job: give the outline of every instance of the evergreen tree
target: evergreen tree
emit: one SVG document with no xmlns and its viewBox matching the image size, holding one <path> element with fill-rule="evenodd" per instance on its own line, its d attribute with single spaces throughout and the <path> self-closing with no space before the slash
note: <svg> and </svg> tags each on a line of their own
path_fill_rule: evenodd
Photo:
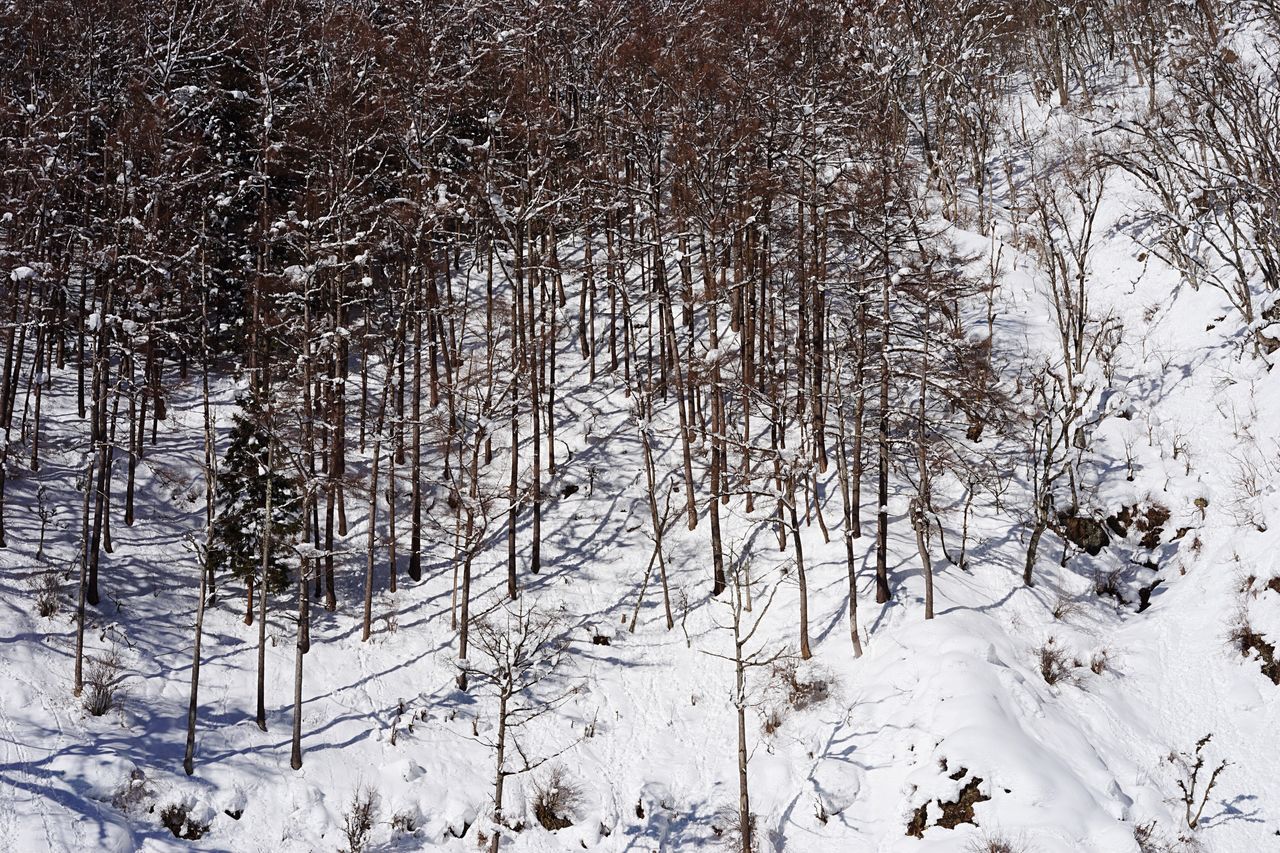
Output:
<svg viewBox="0 0 1280 853">
<path fill-rule="evenodd" d="M 235 414 L 228 450 L 219 472 L 219 508 L 214 523 L 214 540 L 211 555 L 215 571 L 228 570 L 247 584 L 255 582 L 260 574 L 267 491 L 271 488 L 271 551 L 267 582 L 269 591 L 280 592 L 289 581 L 287 562 L 293 551 L 287 546 L 303 525 L 302 501 L 297 483 L 277 470 L 268 470 L 268 442 L 276 442 L 276 460 L 282 458 L 279 443 L 262 424 L 260 404 L 252 397 L 240 398 L 240 412 Z"/>
</svg>

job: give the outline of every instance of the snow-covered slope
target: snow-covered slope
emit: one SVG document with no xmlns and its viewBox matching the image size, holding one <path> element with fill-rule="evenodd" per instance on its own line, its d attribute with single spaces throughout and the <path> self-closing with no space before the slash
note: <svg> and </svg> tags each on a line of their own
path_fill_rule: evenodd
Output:
<svg viewBox="0 0 1280 853">
<path fill-rule="evenodd" d="M 860 617 L 867 654 L 853 659 L 847 624 L 847 586 L 835 471 L 823 477 L 828 542 L 815 518 L 803 527 L 815 655 L 796 669 L 800 683 L 828 682 L 827 696 L 795 710 L 778 676 L 766 667 L 749 673 L 750 783 L 760 849 L 803 851 L 955 851 L 1002 836 L 1039 853 L 1128 853 L 1141 826 L 1171 843 L 1188 834 L 1175 754 L 1209 735 L 1199 787 L 1221 760 L 1229 761 L 1208 798 L 1194 838 L 1214 853 L 1280 850 L 1280 690 L 1230 638 L 1242 620 L 1276 643 L 1280 631 L 1280 499 L 1271 482 L 1280 463 L 1280 377 L 1240 345 L 1240 323 L 1210 289 L 1178 288 L 1176 275 L 1145 255 L 1130 219 L 1141 192 L 1117 170 L 1109 181 L 1091 268 L 1095 307 L 1124 326 L 1110 381 L 1113 415 L 1100 425 L 1090 470 L 1091 503 L 1106 510 L 1168 508 L 1156 548 L 1135 528 L 1094 557 L 1076 553 L 1060 567 L 1061 540 L 1046 536 L 1034 587 L 1021 584 L 1026 529 L 990 507 L 976 507 L 967 571 L 938 560 L 936 620 L 923 620 L 923 584 L 904 498 L 891 503 L 893 603 L 873 604 L 873 536 L 858 539 Z M 378 792 L 373 850 L 474 850 L 491 804 L 495 702 L 483 689 L 456 690 L 450 541 L 432 541 L 422 583 L 375 595 L 373 638 L 359 641 L 365 510 L 353 499 L 338 612 L 315 611 L 305 680 L 304 769 L 289 769 L 294 633 L 286 599 L 271 617 L 267 655 L 268 731 L 253 724 L 256 626 L 243 625 L 241 597 L 222 593 L 206 615 L 196 772 L 181 772 L 198 572 L 187 538 L 202 529 L 201 422 L 197 386 L 176 388 L 159 444 L 139 470 L 140 525 L 114 525 L 114 552 L 103 557 L 104 600 L 91 617 L 86 641 L 96 655 L 115 646 L 123 659 L 125 694 L 118 711 L 92 718 L 71 694 L 73 606 L 41 619 L 26 588 L 40 531 L 37 496 L 57 510 L 44 545 L 50 564 L 75 569 L 83 424 L 74 414 L 74 372 L 51 376 L 49 433 L 43 467 L 9 479 L 9 548 L 0 553 L 0 848 L 7 850 L 340 850 L 352 793 L 362 784 Z M 524 600 L 561 617 L 570 652 L 554 675 L 557 689 L 576 688 L 563 706 L 526 727 L 529 756 L 558 756 L 507 785 L 506 818 L 526 828 L 504 837 L 504 849 L 630 851 L 714 849 L 731 834 L 737 800 L 736 728 L 728 605 L 711 597 L 706 525 L 668 534 L 667 557 L 676 626 L 667 631 L 655 580 L 649 584 L 634 632 L 628 625 L 653 549 L 645 484 L 631 402 L 604 378 L 589 385 L 572 340 L 559 343 L 566 388 L 557 431 L 563 460 L 544 512 L 543 573 L 524 577 Z M 797 596 L 789 550 L 779 551 L 764 502 L 753 516 L 732 505 L 724 537 L 736 553 L 752 552 L 752 574 L 779 589 L 751 646 L 794 649 Z M 1010 221 L 1002 221 L 998 340 L 1022 358 L 1049 344 L 1043 278 Z M 582 793 L 572 826 L 550 833 L 533 818 L 529 793 L 557 767 Z M 497 540 L 475 565 L 477 601 L 497 602 L 505 579 L 505 550 Z M 199 840 L 177 840 L 159 816 L 175 803 L 209 829 Z M 1061 649 L 1066 675 L 1051 685 L 1042 674 L 1043 650 Z M 993 240 L 956 229 L 951 238 L 987 261 Z M 225 427 L 234 404 L 229 381 L 218 395 Z M 942 803 L 973 810 L 951 829 Z M 674 460 L 673 427 L 654 427 Z M 1096 591 L 1115 572 L 1116 598 Z"/>
</svg>

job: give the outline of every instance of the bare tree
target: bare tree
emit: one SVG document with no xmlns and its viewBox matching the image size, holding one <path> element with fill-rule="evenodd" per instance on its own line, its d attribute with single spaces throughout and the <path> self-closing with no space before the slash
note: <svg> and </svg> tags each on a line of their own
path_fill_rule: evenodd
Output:
<svg viewBox="0 0 1280 853">
<path fill-rule="evenodd" d="M 576 687 L 565 683 L 560 669 L 567 651 L 558 620 L 541 611 L 526 595 L 513 602 L 505 602 L 476 615 L 472 624 L 473 643 L 481 658 L 478 662 L 460 660 L 460 669 L 495 702 L 493 732 L 478 735 L 477 739 L 493 750 L 495 758 L 492 835 L 489 846 L 491 853 L 498 851 L 504 829 L 503 798 L 506 781 L 509 777 L 526 773 L 559 756 L 573 746 L 576 741 L 551 754 L 539 755 L 529 753 L 521 736 L 524 729 L 559 708 L 577 692 Z"/>
<path fill-rule="evenodd" d="M 751 752 L 747 737 L 747 710 L 751 705 L 748 698 L 748 673 L 757 668 L 770 666 L 784 656 L 786 649 L 780 648 L 770 652 L 763 646 L 753 647 L 755 638 L 772 604 L 778 588 L 776 584 L 772 586 L 763 604 L 747 615 L 753 595 L 751 587 L 760 583 L 761 578 L 752 578 L 747 560 L 741 559 L 731 561 L 729 576 L 731 597 L 723 603 L 729 614 L 728 628 L 732 631 L 733 650 L 729 655 L 705 650 L 710 656 L 731 662 L 734 668 L 734 687 L 730 698 L 735 711 L 737 730 L 737 760 L 739 799 L 738 808 L 740 853 L 753 853 L 753 823 L 750 807 L 748 766 Z"/>
</svg>

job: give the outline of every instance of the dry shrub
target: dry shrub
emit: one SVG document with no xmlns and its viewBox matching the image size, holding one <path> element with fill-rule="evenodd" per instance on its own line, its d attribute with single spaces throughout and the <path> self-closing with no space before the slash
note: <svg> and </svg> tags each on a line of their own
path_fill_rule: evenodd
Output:
<svg viewBox="0 0 1280 853">
<path fill-rule="evenodd" d="M 1094 578 L 1094 591 L 1099 597 L 1110 596 L 1116 599 L 1121 604 L 1127 603 L 1121 591 L 1122 572 L 1119 568 L 1111 571 L 1096 572 Z"/>
<path fill-rule="evenodd" d="M 1045 681 L 1052 686 L 1070 678 L 1072 673 L 1072 662 L 1065 650 L 1056 645 L 1054 638 L 1050 637 L 1046 643 L 1038 649 L 1039 666 L 1041 674 Z"/>
<path fill-rule="evenodd" d="M 33 597 L 38 615 L 45 618 L 52 617 L 58 610 L 61 602 L 62 592 L 62 580 L 58 572 L 53 569 L 45 569 L 33 573 L 28 580 L 28 587 Z"/>
<path fill-rule="evenodd" d="M 1090 670 L 1096 675 L 1100 675 L 1109 669 L 1110 663 L 1110 653 L 1105 649 L 1093 654 L 1090 661 Z"/>
<path fill-rule="evenodd" d="M 1031 853 L 1024 841 L 1011 839 L 1007 836 L 998 833 L 989 835 L 984 834 L 983 838 L 971 840 L 967 849 L 969 853 Z"/>
<path fill-rule="evenodd" d="M 834 681 L 834 677 L 826 670 L 811 663 L 799 663 L 796 658 L 786 657 L 775 662 L 769 667 L 770 676 L 764 691 L 764 699 L 762 703 L 763 729 L 766 734 L 772 734 L 780 728 L 792 711 L 800 711 L 823 703 L 831 697 Z"/>
<path fill-rule="evenodd" d="M 1055 620 L 1063 621 L 1073 617 L 1080 613 L 1083 608 L 1081 603 L 1075 598 L 1064 592 L 1059 592 L 1056 597 L 1051 612 L 1052 615 Z"/>
<path fill-rule="evenodd" d="M 112 807 L 127 814 L 140 810 L 145 805 L 149 803 L 154 795 L 152 788 L 144 772 L 138 768 L 134 768 L 130 773 L 129 779 L 121 784 L 114 792 L 111 799 Z"/>
<path fill-rule="evenodd" d="M 553 767 L 545 778 L 533 784 L 533 808 L 536 819 L 546 830 L 553 831 L 572 826 L 583 801 L 582 789 L 570 778 L 561 767 Z"/>
<path fill-rule="evenodd" d="M 1187 828 L 1193 832 L 1198 826 L 1206 806 L 1219 777 L 1231 763 L 1224 759 L 1210 770 L 1203 753 L 1204 747 L 1212 740 L 1212 734 L 1207 734 L 1196 742 L 1192 753 L 1180 752 L 1171 754 L 1167 759 L 1175 768 L 1179 777 L 1176 781 L 1185 811 L 1184 817 Z M 1201 775 L 1208 770 L 1207 780 Z"/>
<path fill-rule="evenodd" d="M 1134 830 L 1134 839 L 1138 846 L 1140 853 L 1157 853 L 1160 849 L 1158 845 L 1158 837 L 1156 834 L 1156 823 L 1154 820 L 1147 823 L 1135 825 Z"/>
<path fill-rule="evenodd" d="M 1152 820 L 1144 824 L 1136 825 L 1134 829 L 1134 839 L 1138 846 L 1140 853 L 1203 853 L 1204 849 L 1194 838 L 1186 835 L 1171 839 L 1166 836 L 1158 830 L 1156 821 Z"/>
<path fill-rule="evenodd" d="M 342 830 L 347 842 L 347 853 L 363 853 L 369 842 L 377 810 L 377 793 L 372 786 L 359 781 L 353 793 L 351 801 L 345 814 Z"/>
<path fill-rule="evenodd" d="M 823 703 L 831 696 L 832 678 L 825 670 L 812 666 L 807 667 L 804 673 L 795 659 L 787 658 L 775 662 L 772 667 L 772 675 L 775 683 L 782 687 L 787 705 L 794 710 L 801 710 Z"/>
<path fill-rule="evenodd" d="M 1274 473 L 1269 465 L 1256 454 L 1250 453 L 1244 458 L 1236 458 L 1235 474 L 1232 478 L 1233 494 L 1230 507 L 1235 520 L 1241 527 L 1251 527 L 1260 532 L 1267 532 L 1266 518 L 1261 509 L 1266 482 L 1270 480 Z M 1264 471 L 1259 472 L 1260 466 Z"/>
<path fill-rule="evenodd" d="M 393 815 L 391 822 L 391 826 L 394 833 L 398 835 L 412 835 L 416 833 L 418 829 L 418 815 L 412 810 L 407 809 L 398 812 Z"/>
<path fill-rule="evenodd" d="M 740 812 L 736 805 L 726 805 L 716 810 L 712 815 L 710 827 L 718 847 L 734 853 L 740 853 L 743 849 L 741 834 Z M 761 841 L 757 817 L 753 812 L 749 817 L 749 830 L 751 834 L 751 850 L 755 851 L 763 849 Z"/>
<path fill-rule="evenodd" d="M 118 646 L 113 645 L 106 651 L 90 659 L 84 683 L 84 691 L 82 697 L 83 706 L 92 716 L 101 716 L 118 707 L 122 701 L 125 694 L 122 688 L 122 676 L 123 664 Z"/>
</svg>

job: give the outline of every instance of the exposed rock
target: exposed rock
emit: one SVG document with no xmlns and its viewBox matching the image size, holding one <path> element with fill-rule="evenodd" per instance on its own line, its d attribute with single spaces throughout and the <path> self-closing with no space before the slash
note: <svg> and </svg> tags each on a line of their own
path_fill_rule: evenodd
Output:
<svg viewBox="0 0 1280 853">
<path fill-rule="evenodd" d="M 1146 610 L 1150 605 L 1150 599 L 1153 592 L 1163 583 L 1162 579 L 1157 578 L 1149 585 L 1140 588 L 1139 593 L 1139 603 L 1138 612 L 1140 613 Z"/>
<path fill-rule="evenodd" d="M 1139 543 L 1142 547 L 1155 548 L 1159 546 L 1164 527 L 1171 517 L 1169 509 L 1159 504 L 1151 504 L 1146 511 L 1138 516 L 1135 525 L 1138 531 L 1144 534 Z"/>
<path fill-rule="evenodd" d="M 1265 353 L 1270 354 L 1280 348 L 1280 300 L 1275 300 L 1266 305 L 1260 313 L 1262 322 L 1257 329 L 1256 334 L 1260 345 Z"/>
<path fill-rule="evenodd" d="M 185 840 L 199 840 L 208 831 L 209 826 L 194 819 L 185 804 L 171 804 L 163 809 L 160 814 L 161 823 L 177 838 Z"/>
<path fill-rule="evenodd" d="M 1135 507 L 1129 506 L 1124 506 L 1115 514 L 1106 518 L 1106 523 L 1114 535 L 1121 538 L 1127 536 L 1129 530 L 1133 523 L 1133 516 Z"/>
<path fill-rule="evenodd" d="M 937 801 L 942 814 L 934 825 L 952 830 L 963 822 L 977 826 L 973 808 L 977 803 L 990 800 L 990 797 L 981 793 L 980 786 L 983 780 L 979 777 L 973 777 L 960 791 L 956 800 L 948 802 Z M 929 801 L 915 809 L 906 830 L 907 835 L 921 838 L 927 826 Z M 962 778 L 968 771 L 962 767 L 958 772 L 948 778 Z"/>
<path fill-rule="evenodd" d="M 1250 657 L 1256 652 L 1261 664 L 1262 673 L 1276 685 L 1280 685 L 1280 658 L 1277 654 L 1275 645 L 1269 642 L 1246 622 L 1242 622 L 1232 631 L 1230 638 L 1237 646 L 1243 656 Z"/>
<path fill-rule="evenodd" d="M 540 803 L 535 806 L 535 816 L 540 824 L 549 831 L 555 831 L 561 829 L 567 828 L 573 825 L 573 821 L 562 815 L 556 814 L 545 805 Z"/>
<path fill-rule="evenodd" d="M 1110 538 L 1103 523 L 1086 516 L 1059 514 L 1058 532 L 1061 536 L 1087 553 L 1091 556 L 1097 556 L 1103 548 L 1110 544 Z"/>
<path fill-rule="evenodd" d="M 1159 546 L 1164 527 L 1171 517 L 1170 511 L 1162 505 L 1153 503 L 1144 510 L 1136 505 L 1122 507 L 1118 512 L 1106 519 L 1106 525 L 1115 536 L 1122 538 L 1126 537 L 1132 528 L 1143 534 L 1139 542 L 1142 547 L 1155 548 Z M 1186 534 L 1184 529 L 1179 535 Z"/>
</svg>

